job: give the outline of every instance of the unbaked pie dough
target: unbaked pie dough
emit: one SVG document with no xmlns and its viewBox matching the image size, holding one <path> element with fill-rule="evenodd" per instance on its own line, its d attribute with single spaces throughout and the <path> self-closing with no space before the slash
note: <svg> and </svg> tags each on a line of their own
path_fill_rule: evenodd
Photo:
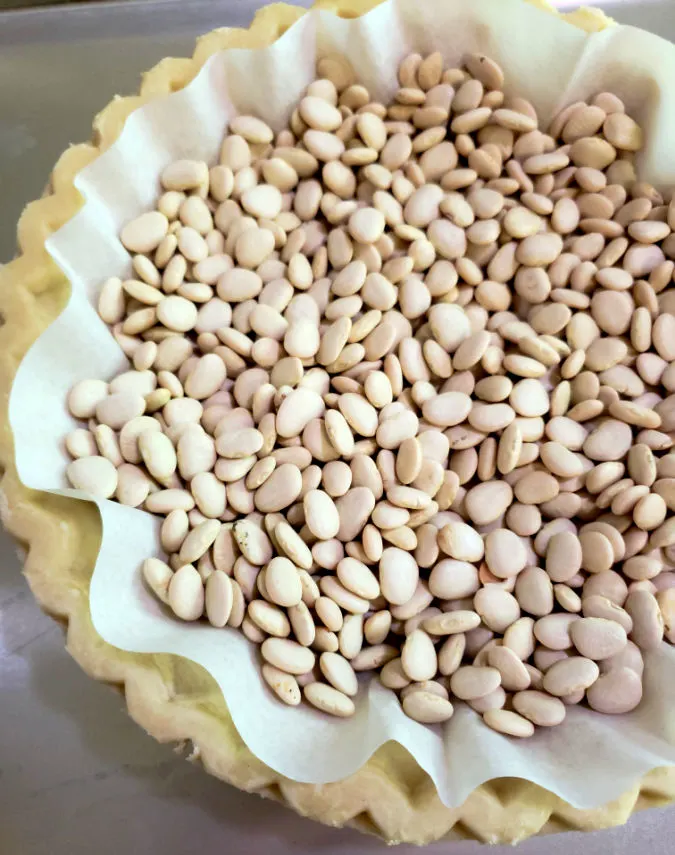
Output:
<svg viewBox="0 0 675 855">
<path fill-rule="evenodd" d="M 388 742 L 360 770 L 341 782 L 323 785 L 303 784 L 283 778 L 254 757 L 238 735 L 216 683 L 201 667 L 174 655 L 129 654 L 105 644 L 92 627 L 88 602 L 89 584 L 100 542 L 100 520 L 93 504 L 26 489 L 17 478 L 7 410 L 10 389 L 20 362 L 30 346 L 66 306 L 71 286 L 45 250 L 45 240 L 77 212 L 82 200 L 74 186 L 75 175 L 116 141 L 129 114 L 142 104 L 186 87 L 212 53 L 234 47 L 263 47 L 271 44 L 304 14 L 306 10 L 279 3 L 261 10 L 249 29 L 218 29 L 200 38 L 192 59 L 164 59 L 144 76 L 140 95 L 116 99 L 95 118 L 93 142 L 70 147 L 56 164 L 46 196 L 26 207 L 18 226 L 19 257 L 0 271 L 0 388 L 4 405 L 0 434 L 0 464 L 4 471 L 1 496 L 2 519 L 10 532 L 28 547 L 24 573 L 43 610 L 65 623 L 68 650 L 88 674 L 123 690 L 130 715 L 157 740 L 192 746 L 191 759 L 200 762 L 208 772 L 240 788 L 289 803 L 299 813 L 334 826 L 349 824 L 393 842 L 425 843 L 439 839 L 475 838 L 488 843 L 514 843 L 535 834 L 575 829 L 594 830 L 624 823 L 633 810 L 664 805 L 675 799 L 675 769 L 654 770 L 616 801 L 596 810 L 577 810 L 531 782 L 501 778 L 478 787 L 460 808 L 450 809 L 442 804 L 429 777 L 400 745 Z M 318 0 L 314 7 L 349 18 L 364 13 L 377 4 L 377 0 Z M 599 10 L 581 9 L 562 17 L 588 32 L 601 30 L 613 23 Z M 558 14 L 545 0 L 529 0 L 535 5 Z"/>
</svg>

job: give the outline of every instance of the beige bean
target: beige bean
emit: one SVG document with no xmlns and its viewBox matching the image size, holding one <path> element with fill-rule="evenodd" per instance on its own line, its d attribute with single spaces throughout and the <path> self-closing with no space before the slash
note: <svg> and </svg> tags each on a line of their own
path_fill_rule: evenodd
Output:
<svg viewBox="0 0 675 855">
<path fill-rule="evenodd" d="M 400 658 L 395 658 L 384 665 L 379 675 L 381 683 L 387 688 L 398 690 L 404 688 L 410 684 L 410 681 L 403 671 Z"/>
<path fill-rule="evenodd" d="M 277 411 L 276 424 L 277 435 L 287 438 L 299 435 L 311 420 L 322 415 L 324 411 L 324 404 L 320 396 L 310 388 L 298 388 L 285 397 Z"/>
<path fill-rule="evenodd" d="M 645 590 L 634 590 L 629 593 L 625 603 L 625 608 L 633 623 L 633 627 L 629 637 L 643 650 L 649 650 L 657 648 L 663 639 L 664 629 L 664 621 L 656 599 L 652 594 Z"/>
<path fill-rule="evenodd" d="M 416 415 L 411 411 L 406 409 L 381 422 L 376 432 L 376 442 L 380 447 L 388 449 L 395 449 L 399 447 L 404 440 L 414 438 L 418 430 L 419 421 Z"/>
<path fill-rule="evenodd" d="M 332 686 L 339 691 L 348 696 L 352 696 L 356 695 L 358 688 L 358 684 L 355 672 L 352 666 L 348 660 L 336 653 L 324 652 L 319 659 L 319 665 L 322 673 Z"/>
<path fill-rule="evenodd" d="M 287 613 L 291 628 L 298 642 L 306 647 L 315 645 L 317 640 L 317 628 L 307 605 L 304 601 L 287 608 Z"/>
<path fill-rule="evenodd" d="M 150 491 L 151 485 L 151 481 L 141 469 L 132 464 L 122 464 L 117 470 L 118 484 L 117 482 L 116 496 L 117 500 L 122 504 L 134 507 L 140 507 L 146 500 Z"/>
<path fill-rule="evenodd" d="M 533 628 L 534 628 L 534 619 L 527 617 L 521 617 L 512 623 L 506 630 L 504 634 L 504 646 L 512 650 L 523 661 L 529 658 L 533 653 L 535 644 Z"/>
<path fill-rule="evenodd" d="M 527 690 L 518 692 L 513 695 L 513 706 L 516 712 L 538 726 L 551 727 L 562 723 L 566 714 L 565 705 L 557 698 L 540 691 Z"/>
<path fill-rule="evenodd" d="M 205 600 L 206 616 L 212 625 L 218 627 L 224 627 L 228 621 L 233 607 L 233 594 L 231 580 L 224 572 L 216 570 L 207 578 L 205 589 Z"/>
<path fill-rule="evenodd" d="M 175 510 L 191 511 L 195 505 L 194 499 L 188 491 L 175 488 L 161 490 L 149 494 L 145 502 L 145 509 L 152 513 L 168 514 Z"/>
<path fill-rule="evenodd" d="M 559 606 L 567 612 L 577 613 L 581 611 L 581 597 L 567 585 L 555 585 L 553 589 L 553 593 Z"/>
<path fill-rule="evenodd" d="M 508 691 L 518 692 L 526 689 L 530 686 L 531 680 L 529 673 L 521 661 L 513 651 L 507 647 L 496 647 L 488 651 L 487 658 L 488 665 L 497 669 L 501 676 L 501 686 Z"/>
<path fill-rule="evenodd" d="M 448 612 L 430 616 L 425 618 L 422 622 L 422 628 L 427 632 L 433 635 L 454 635 L 458 633 L 464 633 L 476 628 L 481 622 L 481 617 L 475 612 L 467 610 L 457 610 L 459 611 Z"/>
<path fill-rule="evenodd" d="M 265 586 L 268 594 L 272 601 L 278 605 L 286 607 L 296 605 L 302 601 L 302 588 L 297 569 L 289 559 L 282 557 L 275 557 L 270 560 L 265 569 Z"/>
<path fill-rule="evenodd" d="M 459 424 L 467 417 L 471 409 L 471 400 L 469 396 L 461 392 L 447 392 L 438 395 L 426 401 L 422 407 L 423 416 L 429 423 L 441 427 L 448 427 Z"/>
<path fill-rule="evenodd" d="M 329 540 L 337 535 L 340 525 L 340 518 L 334 502 L 328 494 L 320 490 L 310 490 L 304 497 L 303 501 L 306 523 L 313 535 L 321 540 Z"/>
<path fill-rule="evenodd" d="M 298 675 L 305 674 L 313 669 L 316 657 L 312 651 L 296 642 L 289 639 L 269 638 L 262 643 L 261 653 L 266 662 L 287 674 Z"/>
<path fill-rule="evenodd" d="M 629 668 L 615 668 L 599 677 L 595 683 L 588 689 L 587 696 L 589 706 L 596 711 L 608 714 L 620 714 L 628 712 L 638 706 L 642 698 L 642 682 L 640 676 L 633 670 Z"/>
<path fill-rule="evenodd" d="M 97 445 L 94 437 L 89 431 L 79 428 L 69 433 L 66 438 L 65 445 L 68 452 L 72 458 L 78 458 L 97 455 Z"/>
<path fill-rule="evenodd" d="M 173 574 L 168 587 L 168 602 L 175 615 L 185 621 L 197 620 L 203 614 L 205 598 L 203 583 L 197 570 L 190 564 L 184 564 Z"/>
<path fill-rule="evenodd" d="M 466 646 L 466 636 L 463 634 L 456 634 L 450 636 L 442 645 L 438 652 L 438 665 L 439 671 L 443 676 L 448 676 L 454 673 L 460 667 Z"/>
<path fill-rule="evenodd" d="M 499 688 L 501 677 L 500 672 L 495 668 L 485 666 L 481 667 L 469 665 L 461 667 L 453 673 L 450 679 L 450 689 L 457 698 L 468 701 L 482 698 Z"/>
<path fill-rule="evenodd" d="M 526 568 L 516 577 L 515 591 L 518 601 L 523 610 L 538 617 L 542 617 L 553 612 L 553 587 L 549 576 L 546 571 L 539 567 L 531 566 Z"/>
<path fill-rule="evenodd" d="M 337 535 L 338 540 L 345 542 L 353 541 L 362 530 L 371 514 L 375 504 L 375 498 L 372 491 L 368 487 L 362 486 L 357 486 L 350 489 L 345 495 L 338 498 L 335 502 L 340 519 L 340 528 Z"/>
<path fill-rule="evenodd" d="M 179 556 L 181 562 L 187 564 L 198 560 L 201 556 L 205 554 L 209 548 L 214 542 L 221 528 L 221 523 L 217 520 L 206 520 L 191 530 L 183 541 L 180 549 Z"/>
<path fill-rule="evenodd" d="M 419 577 L 419 570 L 413 557 L 407 552 L 396 547 L 387 547 L 383 552 L 379 562 L 379 579 L 382 593 L 388 602 L 397 605 L 405 603 L 413 596 Z"/>
<path fill-rule="evenodd" d="M 354 446 L 354 437 L 351 429 L 345 417 L 340 411 L 331 409 L 326 412 L 325 417 L 325 426 L 326 432 L 331 443 L 337 452 L 344 456 L 349 456 L 353 452 Z"/>
<path fill-rule="evenodd" d="M 392 622 L 391 612 L 384 610 L 372 614 L 365 622 L 364 627 L 364 635 L 369 644 L 382 644 L 389 634 Z"/>
<path fill-rule="evenodd" d="M 581 654 L 597 661 L 617 654 L 625 647 L 627 639 L 626 631 L 620 624 L 604 618 L 584 617 L 572 623 L 570 627 L 570 637 L 574 645 Z"/>
<path fill-rule="evenodd" d="M 454 712 L 453 706 L 447 699 L 429 691 L 418 690 L 407 695 L 403 698 L 402 704 L 404 712 L 411 718 L 416 721 L 427 724 L 435 724 L 447 721 L 451 718 Z"/>
<path fill-rule="evenodd" d="M 168 604 L 169 600 L 168 589 L 172 578 L 174 574 L 173 570 L 164 562 L 155 558 L 149 558 L 144 561 L 142 568 L 143 578 L 158 598 L 163 602 Z"/>
<path fill-rule="evenodd" d="M 118 478 L 117 471 L 112 463 L 104 457 L 94 455 L 80 458 L 72 461 L 66 469 L 66 475 L 71 485 L 75 488 L 98 498 L 107 499 L 114 495 L 118 484 Z"/>
<path fill-rule="evenodd" d="M 492 574 L 500 578 L 506 579 L 517 576 L 524 567 L 527 561 L 527 555 L 520 538 L 508 529 L 497 529 L 490 532 L 485 539 L 485 560 Z"/>
<path fill-rule="evenodd" d="M 339 632 L 343 625 L 343 616 L 339 607 L 334 601 L 327 597 L 320 596 L 313 605 L 317 615 L 329 631 L 335 632 Z"/>
<path fill-rule="evenodd" d="M 285 638 L 291 634 L 291 624 L 283 610 L 263 600 L 253 600 L 248 604 L 247 617 L 263 632 L 276 638 Z M 301 642 L 302 632 L 294 628 L 296 637 Z M 305 607 L 304 603 L 299 604 Z"/>
<path fill-rule="evenodd" d="M 309 127 L 324 131 L 333 131 L 337 129 L 342 122 L 342 116 L 336 108 L 327 101 L 322 98 L 316 96 L 308 95 L 301 100 L 298 108 L 300 116 Z"/>
<path fill-rule="evenodd" d="M 614 552 L 611 542 L 602 532 L 586 530 L 579 535 L 579 540 L 582 552 L 582 568 L 590 572 L 602 572 L 610 569 L 614 561 Z"/>
<path fill-rule="evenodd" d="M 581 475 L 584 470 L 582 461 L 572 452 L 560 443 L 552 442 L 542 443 L 540 450 L 540 454 L 542 461 L 550 472 L 554 475 L 561 478 L 573 478 Z"/>
<path fill-rule="evenodd" d="M 506 701 L 506 693 L 500 685 L 497 689 L 481 698 L 479 698 L 468 701 L 468 705 L 475 711 L 482 714 L 490 710 L 498 710 L 504 708 Z"/>
<path fill-rule="evenodd" d="M 337 577 L 344 587 L 358 596 L 368 600 L 375 600 L 380 594 L 380 584 L 375 576 L 364 563 L 350 557 L 346 557 L 337 564 Z"/>
<path fill-rule="evenodd" d="M 378 419 L 377 412 L 373 406 L 364 398 L 359 395 L 352 393 L 347 393 L 340 396 L 338 406 L 340 411 L 354 432 L 365 437 L 370 437 L 375 435 L 378 425 Z"/>
<path fill-rule="evenodd" d="M 546 692 L 557 697 L 566 697 L 578 691 L 590 688 L 599 676 L 599 670 L 597 664 L 591 660 L 583 657 L 573 656 L 554 663 L 548 669 L 544 675 L 543 686 Z"/>
<path fill-rule="evenodd" d="M 108 395 L 108 382 L 93 379 L 91 380 L 83 380 L 74 385 L 68 395 L 67 403 L 71 414 L 75 417 L 81 419 L 88 419 L 93 417 L 100 402 L 104 400 Z"/>
<path fill-rule="evenodd" d="M 252 521 L 246 519 L 237 520 L 233 527 L 234 536 L 241 552 L 250 563 L 260 567 L 272 560 L 273 550 L 271 542 L 264 531 Z"/>
<path fill-rule="evenodd" d="M 261 449 L 263 445 L 264 439 L 261 433 L 257 430 L 253 428 L 243 428 L 232 433 L 226 432 L 220 434 L 216 441 L 216 451 L 222 456 L 229 459 L 242 459 L 258 453 Z"/>
<path fill-rule="evenodd" d="M 179 191 L 190 190 L 198 187 L 208 181 L 208 165 L 202 161 L 184 159 L 175 161 L 164 168 L 161 177 L 162 186 L 167 190 Z"/>
<path fill-rule="evenodd" d="M 265 662 L 262 666 L 261 671 L 263 678 L 278 698 L 288 705 L 293 706 L 297 706 L 301 700 L 301 692 L 296 679 L 290 674 Z"/>
<path fill-rule="evenodd" d="M 517 422 L 512 421 L 504 430 L 499 440 L 497 458 L 497 467 L 502 474 L 507 474 L 515 469 L 519 461 L 523 442 L 521 429 Z"/>
<path fill-rule="evenodd" d="M 585 596 L 582 601 L 582 610 L 585 617 L 603 618 L 616 623 L 623 627 L 626 633 L 630 633 L 633 625 L 631 617 L 625 610 L 602 595 L 595 594 L 590 596 Z"/>
<path fill-rule="evenodd" d="M 527 474 L 516 482 L 514 490 L 515 496 L 518 501 L 524 504 L 542 504 L 554 498 L 558 495 L 559 489 L 559 484 L 556 478 L 547 472 L 539 471 L 534 471 Z"/>
<path fill-rule="evenodd" d="M 475 610 L 481 617 L 484 624 L 494 632 L 503 632 L 520 617 L 520 608 L 515 596 L 495 584 L 490 584 L 477 591 L 473 599 L 473 605 Z"/>
<path fill-rule="evenodd" d="M 143 414 L 146 406 L 144 398 L 139 394 L 128 392 L 120 392 L 109 395 L 98 402 L 95 407 L 95 416 L 98 421 L 116 430 L 123 428 L 126 423 Z"/>
<path fill-rule="evenodd" d="M 592 432 L 585 441 L 583 446 L 584 454 L 592 460 L 603 461 L 613 461 L 622 459 L 632 444 L 632 435 L 630 427 L 622 422 L 612 419 L 608 419 Z"/>
<path fill-rule="evenodd" d="M 534 732 L 534 726 L 531 721 L 516 713 L 508 710 L 500 709 L 492 709 L 483 713 L 483 721 L 492 729 L 510 736 L 521 737 L 530 737 Z"/>
<path fill-rule="evenodd" d="M 351 659 L 351 664 L 354 670 L 358 672 L 363 671 L 371 671 L 379 668 L 396 657 L 398 652 L 397 648 L 387 644 L 380 644 L 373 646 L 364 648 Z"/>
<path fill-rule="evenodd" d="M 641 652 L 637 646 L 633 642 L 629 640 L 623 650 L 618 654 L 599 663 L 601 673 L 607 673 L 613 669 L 627 667 L 632 669 L 641 677 L 644 670 L 644 664 Z"/>
<path fill-rule="evenodd" d="M 303 540 L 287 522 L 280 520 L 274 529 L 274 537 L 275 541 L 293 563 L 298 566 L 306 570 L 310 570 L 312 563 L 312 557 L 311 552 Z"/>
<path fill-rule="evenodd" d="M 155 431 L 145 431 L 138 436 L 138 448 L 142 459 L 150 474 L 160 482 L 167 482 L 176 470 L 177 464 L 177 456 L 173 445 L 170 440 L 165 434 Z"/>
<path fill-rule="evenodd" d="M 437 660 L 435 648 L 429 636 L 423 630 L 416 630 L 407 637 L 401 651 L 401 662 L 404 673 L 412 680 L 421 681 L 433 679 L 437 670 Z"/>
<path fill-rule="evenodd" d="M 465 523 L 458 521 L 448 523 L 438 533 L 438 545 L 443 552 L 452 558 L 463 561 L 475 562 L 480 561 L 483 557 L 485 549 L 483 540 L 476 530 Z"/>
<path fill-rule="evenodd" d="M 182 431 L 177 444 L 176 455 L 179 471 L 182 477 L 188 481 L 195 477 L 199 472 L 206 472 L 213 468 L 216 460 L 216 450 L 214 440 L 198 425 L 188 425 Z"/>
<path fill-rule="evenodd" d="M 572 625 L 579 620 L 577 614 L 555 613 L 540 618 L 534 625 L 534 632 L 536 639 L 551 650 L 560 651 L 569 649 L 573 644 L 570 633 Z"/>
<path fill-rule="evenodd" d="M 472 522 L 478 525 L 486 525 L 498 519 L 506 510 L 513 500 L 513 491 L 510 485 L 505 481 L 489 481 L 471 488 L 467 493 L 464 500 L 464 505 L 467 513 Z"/>
<path fill-rule="evenodd" d="M 582 564 L 582 545 L 575 533 L 564 531 L 555 534 L 550 539 L 546 553 L 546 570 L 553 582 L 566 582 L 578 572 Z"/>
<path fill-rule="evenodd" d="M 307 701 L 321 711 L 337 717 L 348 717 L 354 714 L 355 708 L 353 701 L 345 694 L 330 686 L 324 683 L 314 682 L 305 686 L 303 690 L 303 695 Z"/>
<path fill-rule="evenodd" d="M 339 633 L 339 651 L 344 658 L 351 660 L 360 652 L 363 644 L 363 618 L 362 614 L 349 614 L 344 617 L 343 625 Z"/>
<path fill-rule="evenodd" d="M 146 253 L 155 249 L 167 233 L 169 225 L 167 218 L 159 212 L 148 212 L 127 223 L 121 233 L 120 238 L 125 248 L 131 252 Z"/>
<path fill-rule="evenodd" d="M 433 568 L 429 578 L 429 588 L 433 595 L 441 599 L 454 600 L 473 595 L 479 588 L 478 572 L 475 566 L 469 562 L 450 559 L 443 559 Z"/>
<path fill-rule="evenodd" d="M 298 467 L 291 463 L 283 463 L 278 465 L 269 477 L 255 492 L 254 501 L 258 510 L 264 513 L 273 513 L 288 507 L 297 499 L 302 489 L 302 476 Z"/>
<path fill-rule="evenodd" d="M 98 311 L 99 315 L 104 322 L 110 325 L 117 324 L 123 320 L 125 311 L 125 297 L 122 282 L 118 277 L 111 277 L 106 280 L 101 289 L 98 300 Z"/>
<path fill-rule="evenodd" d="M 233 599 L 233 605 L 228 622 L 228 626 L 236 627 L 240 627 L 244 621 L 246 609 L 246 603 L 241 589 L 236 580 L 231 580 Z"/>
<path fill-rule="evenodd" d="M 663 497 L 656 493 L 652 493 L 642 497 L 636 504 L 633 510 L 633 517 L 636 525 L 641 529 L 645 531 L 651 531 L 658 527 L 664 522 L 667 512 L 667 506 Z"/>
<path fill-rule="evenodd" d="M 369 601 L 355 594 L 342 585 L 335 577 L 322 577 L 319 586 L 322 593 L 331 598 L 339 605 L 341 609 L 355 615 L 361 615 L 366 613 L 369 609 L 370 604 Z"/>
<path fill-rule="evenodd" d="M 344 495 L 348 490 L 351 485 L 352 479 L 352 473 L 348 464 L 343 461 L 330 461 L 324 467 L 322 473 L 322 483 L 326 492 L 333 498 Z"/>
</svg>

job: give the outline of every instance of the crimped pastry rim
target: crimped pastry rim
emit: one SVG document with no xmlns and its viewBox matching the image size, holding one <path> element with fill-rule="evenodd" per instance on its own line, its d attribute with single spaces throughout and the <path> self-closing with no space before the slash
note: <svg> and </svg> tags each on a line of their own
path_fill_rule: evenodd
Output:
<svg viewBox="0 0 675 855">
<path fill-rule="evenodd" d="M 279 38 L 306 10 L 281 3 L 262 8 L 248 29 L 217 29 L 199 39 L 192 59 L 164 59 L 144 76 L 139 96 L 114 99 L 94 120 L 93 142 L 71 147 L 61 157 L 53 170 L 48 195 L 26 207 L 18 226 L 19 256 L 0 271 L 0 389 L 3 410 L 0 420 L 1 514 L 8 531 L 28 547 L 23 571 L 41 607 L 67 627 L 67 649 L 89 675 L 122 689 L 130 716 L 158 741 L 193 745 L 191 758 L 201 763 L 208 772 L 240 788 L 284 801 L 301 814 L 335 826 L 350 824 L 394 842 L 424 843 L 443 838 L 468 837 L 491 843 L 513 843 L 535 834 L 569 829 L 594 830 L 624 823 L 634 809 L 665 805 L 675 799 L 675 768 L 653 770 L 618 800 L 596 810 L 577 810 L 537 785 L 517 779 L 499 779 L 478 787 L 460 808 L 450 809 L 442 805 L 430 780 L 405 750 L 393 742 L 382 747 L 361 769 L 343 781 L 319 786 L 289 781 L 252 756 L 234 728 L 223 699 L 212 678 L 192 662 L 172 655 L 130 654 L 107 645 L 95 632 L 89 615 L 88 584 L 100 540 L 100 522 L 94 505 L 27 489 L 18 481 L 7 411 L 10 390 L 21 358 L 39 335 L 63 311 L 69 295 L 69 284 L 45 250 L 45 240 L 77 212 L 83 201 L 74 186 L 75 175 L 116 141 L 129 114 L 139 106 L 185 87 L 214 52 L 233 47 L 264 47 Z M 378 4 L 379 0 L 318 0 L 314 7 L 346 17 L 359 16 Z M 602 12 L 584 9 L 563 16 L 571 23 L 589 31 L 602 29 L 611 23 Z M 545 0 L 530 0 L 557 15 Z"/>
</svg>

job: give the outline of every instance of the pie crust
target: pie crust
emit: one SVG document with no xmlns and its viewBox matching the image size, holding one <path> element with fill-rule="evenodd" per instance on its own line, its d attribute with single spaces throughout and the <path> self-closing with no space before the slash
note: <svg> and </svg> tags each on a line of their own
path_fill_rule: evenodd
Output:
<svg viewBox="0 0 675 855">
<path fill-rule="evenodd" d="M 263 8 L 248 29 L 218 29 L 200 38 L 192 59 L 165 58 L 144 76 L 139 95 L 115 99 L 94 120 L 92 142 L 71 147 L 58 159 L 45 197 L 28 205 L 18 224 L 19 257 L 0 270 L 0 466 L 4 472 L 0 492 L 0 509 L 5 526 L 26 548 L 24 574 L 41 607 L 66 627 L 68 651 L 89 675 L 122 690 L 131 717 L 158 741 L 188 747 L 192 761 L 200 763 L 208 772 L 241 789 L 283 801 L 303 815 L 334 826 L 351 825 L 392 842 L 425 843 L 439 839 L 473 838 L 490 843 L 514 843 L 535 834 L 574 829 L 588 831 L 622 824 L 635 810 L 667 804 L 675 799 L 675 768 L 654 770 L 613 803 L 594 810 L 577 810 L 533 783 L 517 779 L 496 779 L 476 789 L 461 807 L 449 809 L 442 804 L 429 777 L 397 743 L 386 743 L 358 772 L 337 783 L 318 785 L 301 784 L 279 775 L 254 757 L 237 733 L 215 681 L 199 666 L 175 655 L 128 654 L 105 643 L 92 627 L 88 602 L 88 588 L 100 541 L 100 520 L 93 504 L 26 489 L 17 477 L 7 410 L 10 389 L 20 361 L 29 347 L 66 306 L 70 284 L 46 252 L 45 240 L 75 214 L 83 201 L 74 186 L 74 176 L 116 141 L 129 114 L 142 104 L 185 87 L 213 52 L 234 47 L 264 47 L 280 37 L 306 10 L 282 3 Z M 356 17 L 378 4 L 379 0 L 318 0 L 315 7 L 346 17 Z M 582 9 L 561 16 L 590 33 L 613 23 L 600 10 Z M 528 0 L 558 15 L 546 0 Z"/>
</svg>

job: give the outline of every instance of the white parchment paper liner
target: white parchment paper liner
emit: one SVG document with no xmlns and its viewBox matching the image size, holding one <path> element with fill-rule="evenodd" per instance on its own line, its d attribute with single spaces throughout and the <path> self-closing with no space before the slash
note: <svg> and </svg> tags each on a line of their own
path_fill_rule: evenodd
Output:
<svg viewBox="0 0 675 855">
<path fill-rule="evenodd" d="M 238 111 L 258 114 L 279 130 L 304 87 L 313 79 L 316 55 L 334 50 L 346 54 L 374 97 L 384 101 L 394 92 L 396 65 L 407 52 L 441 50 L 449 63 L 457 63 L 466 51 L 483 51 L 498 60 L 507 72 L 507 90 L 531 99 L 544 124 L 561 105 L 606 89 L 619 94 L 647 130 L 647 147 L 640 159 L 642 177 L 657 184 L 675 183 L 675 157 L 671 152 L 675 135 L 675 46 L 643 31 L 620 26 L 591 36 L 517 0 L 391 0 L 355 21 L 316 12 L 304 16 L 284 37 L 265 50 L 230 50 L 213 56 L 188 88 L 134 112 L 116 144 L 77 176 L 76 185 L 86 201 L 81 211 L 49 240 L 47 248 L 73 284 L 68 308 L 34 345 L 20 367 L 9 404 L 19 477 L 30 488 L 64 492 L 67 459 L 62 439 L 75 425 L 63 406 L 68 389 L 83 377 L 111 378 L 128 363 L 93 307 L 100 284 L 110 275 L 129 275 L 129 258 L 116 237 L 122 224 L 153 205 L 158 193 L 158 174 L 169 161 L 182 157 L 215 159 L 228 119 Z M 391 739 L 404 745 L 433 779 L 446 806 L 457 806 L 481 783 L 498 776 L 523 777 L 544 786 L 576 807 L 594 807 L 617 797 L 650 769 L 675 763 L 675 651 L 666 648 L 647 657 L 644 704 L 632 714 L 614 718 L 571 707 L 564 725 L 520 743 L 487 730 L 473 712 L 461 706 L 444 729 L 424 727 L 404 717 L 394 696 L 375 681 L 363 688 L 352 720 L 332 720 L 305 707 L 290 709 L 277 702 L 260 681 L 254 648 L 238 632 L 197 624 L 185 625 L 170 617 L 142 586 L 138 569 L 144 558 L 157 553 L 158 518 L 108 501 L 97 503 L 103 520 L 103 541 L 91 582 L 90 605 L 95 628 L 106 641 L 126 651 L 181 654 L 205 667 L 220 685 L 237 729 L 253 753 L 276 771 L 298 781 L 320 783 L 341 779 L 358 769 L 379 746 Z"/>
</svg>

